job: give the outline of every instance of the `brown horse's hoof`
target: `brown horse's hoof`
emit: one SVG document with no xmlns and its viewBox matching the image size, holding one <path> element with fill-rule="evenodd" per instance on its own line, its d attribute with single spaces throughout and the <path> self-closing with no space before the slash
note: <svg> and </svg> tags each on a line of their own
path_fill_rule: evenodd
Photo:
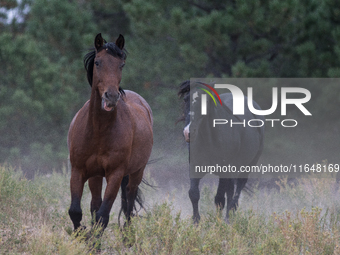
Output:
<svg viewBox="0 0 340 255">
<path fill-rule="evenodd" d="M 89 231 L 88 232 L 86 226 L 82 226 L 78 227 L 75 231 L 74 229 L 73 234 L 76 238 L 81 237 L 85 237 L 83 238 L 88 239 Z"/>
<path fill-rule="evenodd" d="M 230 225 L 229 217 L 225 217 L 225 223 L 228 225 Z"/>
<path fill-rule="evenodd" d="M 200 221 L 200 215 L 197 215 L 192 217 L 194 225 L 198 226 Z"/>
<path fill-rule="evenodd" d="M 86 226 L 81 226 L 74 231 L 76 232 L 82 232 L 86 230 L 87 229 Z"/>
<path fill-rule="evenodd" d="M 86 230 L 86 226 L 80 226 L 80 227 L 74 230 L 73 231 L 71 227 L 66 227 L 65 230 L 67 233 L 67 234 L 71 236 L 71 235 L 75 235 L 77 237 L 81 235 L 81 233 L 85 231 Z"/>
</svg>

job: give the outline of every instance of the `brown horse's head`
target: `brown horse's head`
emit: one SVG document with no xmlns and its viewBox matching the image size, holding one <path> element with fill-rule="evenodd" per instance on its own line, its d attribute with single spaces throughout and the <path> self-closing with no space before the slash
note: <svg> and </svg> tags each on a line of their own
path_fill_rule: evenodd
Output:
<svg viewBox="0 0 340 255">
<path fill-rule="evenodd" d="M 116 107 L 121 95 L 125 93 L 119 86 L 122 76 L 122 70 L 125 63 L 126 55 L 125 51 L 123 50 L 124 46 L 124 37 L 120 34 L 115 43 L 107 43 L 99 33 L 95 38 L 95 50 L 87 54 L 84 59 L 87 76 L 89 82 L 95 92 L 98 93 L 101 99 L 101 106 L 104 111 L 111 111 Z"/>
</svg>

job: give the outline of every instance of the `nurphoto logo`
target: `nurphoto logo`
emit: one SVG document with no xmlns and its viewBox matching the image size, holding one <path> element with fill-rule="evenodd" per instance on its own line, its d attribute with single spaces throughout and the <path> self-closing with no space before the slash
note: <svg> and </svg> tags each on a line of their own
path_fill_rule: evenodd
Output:
<svg viewBox="0 0 340 255">
<path fill-rule="evenodd" d="M 229 84 L 214 84 L 213 87 L 203 82 L 198 81 L 197 83 L 206 87 L 212 91 L 212 93 L 207 89 L 199 87 L 202 90 L 207 94 L 201 93 L 201 115 L 207 115 L 207 96 L 208 94 L 217 107 L 217 103 L 213 94 L 217 97 L 218 101 L 222 105 L 221 99 L 216 89 L 228 89 L 232 95 L 233 101 L 233 110 L 232 112 L 234 116 L 240 116 L 244 115 L 245 101 L 246 99 L 249 111 L 255 115 L 266 116 L 274 113 L 278 107 L 278 87 L 272 87 L 272 106 L 268 109 L 257 109 L 254 107 L 253 94 L 253 87 L 247 87 L 247 97 L 245 97 L 241 89 L 235 85 Z M 304 115 L 308 116 L 312 115 L 303 104 L 309 102 L 311 98 L 311 94 L 308 89 L 299 87 L 280 87 L 281 97 L 281 116 L 287 116 L 287 105 L 295 105 Z M 236 122 L 232 120 L 222 119 L 213 119 L 213 127 L 226 124 L 235 125 L 240 125 L 254 127 L 260 127 L 257 125 L 263 126 L 266 122 L 271 124 L 271 127 L 274 127 L 275 123 L 279 121 L 283 127 L 295 127 L 299 123 L 294 119 L 265 119 L 264 121 L 260 119 L 251 119 L 247 121 L 243 120 Z M 289 98 L 288 95 L 293 93 L 302 95 L 304 97 L 298 98 Z M 252 124 L 259 121 L 259 124 Z"/>
<path fill-rule="evenodd" d="M 200 178 L 206 174 L 222 176 L 224 178 L 244 178 L 249 175 L 255 178 L 266 176 L 285 174 L 292 176 L 300 175 L 308 172 L 327 173 L 331 174 L 338 171 L 339 161 L 335 141 L 327 139 L 326 134 L 331 134 L 331 130 L 338 130 L 337 121 L 329 122 L 325 126 L 325 103 L 323 94 L 334 89 L 340 83 L 340 79 L 282 78 L 191 78 L 190 83 L 190 98 L 186 101 L 188 110 L 187 125 L 183 132 L 189 145 L 190 161 L 190 178 Z"/>
</svg>

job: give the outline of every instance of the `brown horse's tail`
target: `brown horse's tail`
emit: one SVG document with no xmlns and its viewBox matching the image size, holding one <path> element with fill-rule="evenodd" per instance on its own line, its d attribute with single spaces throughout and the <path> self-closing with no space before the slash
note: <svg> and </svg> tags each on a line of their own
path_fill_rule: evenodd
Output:
<svg viewBox="0 0 340 255">
<path fill-rule="evenodd" d="M 142 193 L 142 190 L 138 187 L 136 196 L 135 201 L 136 202 L 137 202 L 140 208 L 138 211 L 141 209 L 145 209 L 143 205 L 144 201 L 144 197 Z M 125 192 L 126 194 L 126 188 L 128 184 L 129 180 L 129 176 L 128 175 L 124 177 L 123 178 L 121 185 L 122 192 Z M 142 182 L 142 183 L 154 189 L 155 189 L 158 187 L 148 183 L 143 177 Z M 133 208 L 137 211 L 136 205 L 134 207 L 136 208 Z"/>
<path fill-rule="evenodd" d="M 120 218 L 122 211 L 126 216 L 127 208 L 127 200 L 126 196 L 127 192 L 127 186 L 129 182 L 129 175 L 125 176 L 124 176 L 121 183 L 121 191 L 122 201 L 121 208 L 118 215 L 118 224 L 120 227 Z M 134 209 L 137 212 L 143 209 L 145 210 L 143 203 L 144 202 L 144 198 L 141 190 L 140 187 L 138 187 L 134 205 Z M 143 184 L 148 186 L 154 189 L 157 189 L 158 187 L 153 185 L 149 183 L 143 178 L 142 181 Z M 149 160 L 147 164 L 152 164 L 157 162 L 163 158 L 159 158 L 157 159 Z M 138 209 L 140 210 L 137 210 L 136 205 L 136 201 L 140 208 Z"/>
<path fill-rule="evenodd" d="M 120 227 L 120 221 L 121 213 L 124 212 L 124 214 L 126 213 L 127 209 L 125 201 L 126 201 L 126 194 L 127 190 L 126 189 L 129 182 L 129 177 L 128 175 L 124 177 L 121 183 L 121 185 L 122 203 L 121 208 L 118 215 L 118 224 Z M 145 208 L 143 204 L 144 200 L 144 197 L 142 193 L 142 190 L 138 187 L 136 196 L 135 200 L 134 209 L 137 212 L 144 208 L 145 211 Z M 143 177 L 142 182 L 142 183 L 154 189 L 158 188 L 157 187 L 148 183 Z M 136 203 L 138 204 L 140 208 L 138 209 L 137 210 Z"/>
<path fill-rule="evenodd" d="M 119 215 L 118 217 L 120 218 L 121 213 L 123 210 L 124 214 L 125 214 L 127 210 L 127 202 L 126 204 L 127 199 L 126 194 L 127 196 L 127 186 L 129 182 L 129 175 L 125 176 L 124 176 L 122 181 L 121 183 L 121 187 L 122 203 Z M 140 208 L 138 211 L 141 209 L 144 209 L 143 202 L 144 201 L 141 189 L 138 187 L 136 196 L 135 201 L 134 208 L 137 212 L 136 203 L 136 201 Z M 143 178 L 142 182 L 145 182 Z"/>
</svg>

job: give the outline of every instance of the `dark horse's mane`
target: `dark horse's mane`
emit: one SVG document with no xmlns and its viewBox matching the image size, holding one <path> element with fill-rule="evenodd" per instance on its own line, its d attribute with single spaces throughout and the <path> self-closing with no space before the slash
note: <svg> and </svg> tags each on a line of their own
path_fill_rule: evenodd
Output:
<svg viewBox="0 0 340 255">
<path fill-rule="evenodd" d="M 187 81 L 182 82 L 180 86 L 179 85 L 179 90 L 177 94 L 179 98 L 183 98 L 184 102 L 183 103 L 183 110 L 182 116 L 176 121 L 176 125 L 178 122 L 185 121 L 186 115 L 185 117 L 186 111 L 188 111 L 190 110 L 185 108 L 190 107 L 190 105 L 188 105 L 185 103 L 190 97 L 190 80 L 185 80 Z"/>
<path fill-rule="evenodd" d="M 180 86 L 179 90 L 177 94 L 179 97 L 184 99 L 184 101 L 187 101 L 190 96 L 190 80 L 186 80 L 180 84 Z M 178 122 L 185 121 L 186 116 L 185 115 L 185 107 L 187 107 L 187 106 L 183 101 L 183 111 L 182 116 L 176 121 L 176 125 Z"/>
<path fill-rule="evenodd" d="M 96 55 L 96 51 L 94 47 L 85 55 L 84 60 L 84 66 L 86 70 L 87 74 L 87 79 L 91 87 L 92 87 L 93 76 L 94 60 Z M 97 51 L 99 52 L 102 50 L 106 50 L 108 53 L 114 57 L 125 60 L 127 56 L 127 53 L 125 49 L 121 50 L 115 43 L 111 42 L 107 43 L 106 43 Z M 122 95 L 126 95 L 125 94 L 124 90 L 120 87 L 119 86 L 119 90 Z"/>
<path fill-rule="evenodd" d="M 191 81 L 187 80 L 185 81 L 180 84 L 180 88 L 178 94 L 179 97 L 182 98 L 186 96 L 190 91 L 190 82 Z"/>
</svg>

